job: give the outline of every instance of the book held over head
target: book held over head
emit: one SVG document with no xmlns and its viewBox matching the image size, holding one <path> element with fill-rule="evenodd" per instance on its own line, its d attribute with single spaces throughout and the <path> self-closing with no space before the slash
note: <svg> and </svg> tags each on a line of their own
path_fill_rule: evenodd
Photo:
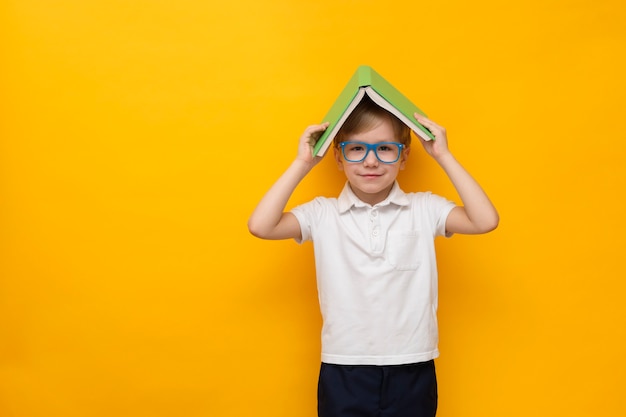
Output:
<svg viewBox="0 0 626 417">
<path fill-rule="evenodd" d="M 319 156 L 324 155 L 332 143 L 335 136 L 345 121 L 363 98 L 366 94 L 374 102 L 397 117 L 419 136 L 426 141 L 435 139 L 430 131 L 415 120 L 414 113 L 426 116 L 421 110 L 386 80 L 369 66 L 360 66 L 348 82 L 322 121 L 331 123 L 317 141 L 313 149 L 314 155 Z"/>
</svg>

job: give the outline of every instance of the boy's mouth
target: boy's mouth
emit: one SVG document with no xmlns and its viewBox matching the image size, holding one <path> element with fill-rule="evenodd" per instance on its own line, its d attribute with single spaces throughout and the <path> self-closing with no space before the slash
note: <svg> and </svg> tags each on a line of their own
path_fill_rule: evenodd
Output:
<svg viewBox="0 0 626 417">
<path fill-rule="evenodd" d="M 372 179 L 377 178 L 381 176 L 381 174 L 378 174 L 368 173 L 366 174 L 361 174 L 361 177 L 368 179 Z"/>
</svg>

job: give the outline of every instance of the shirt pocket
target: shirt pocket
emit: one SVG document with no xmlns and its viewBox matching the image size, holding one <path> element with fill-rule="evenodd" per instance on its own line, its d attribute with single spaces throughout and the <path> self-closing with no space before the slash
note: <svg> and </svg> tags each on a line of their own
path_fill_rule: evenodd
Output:
<svg viewBox="0 0 626 417">
<path fill-rule="evenodd" d="M 421 241 L 418 231 L 413 231 L 412 230 L 399 232 L 389 232 L 387 239 L 386 257 L 388 262 L 397 270 L 416 270 L 420 265 L 420 261 L 419 257 Z"/>
</svg>

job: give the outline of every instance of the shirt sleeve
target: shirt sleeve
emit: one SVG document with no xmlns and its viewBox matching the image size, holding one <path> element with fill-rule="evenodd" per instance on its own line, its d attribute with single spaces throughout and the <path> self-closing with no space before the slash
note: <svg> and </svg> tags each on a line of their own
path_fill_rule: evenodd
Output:
<svg viewBox="0 0 626 417">
<path fill-rule="evenodd" d="M 426 193 L 427 197 L 427 210 L 429 214 L 429 217 L 433 223 L 434 227 L 434 236 L 440 236 L 451 237 L 453 233 L 446 233 L 446 220 L 452 209 L 456 207 L 456 203 L 448 200 L 443 197 L 430 193 Z"/>
<path fill-rule="evenodd" d="M 320 201 L 317 197 L 315 200 L 309 202 L 295 207 L 290 211 L 296 218 L 300 224 L 301 234 L 301 239 L 295 239 L 296 242 L 300 244 L 304 242 L 312 240 L 312 228 L 317 210 L 320 205 Z"/>
</svg>

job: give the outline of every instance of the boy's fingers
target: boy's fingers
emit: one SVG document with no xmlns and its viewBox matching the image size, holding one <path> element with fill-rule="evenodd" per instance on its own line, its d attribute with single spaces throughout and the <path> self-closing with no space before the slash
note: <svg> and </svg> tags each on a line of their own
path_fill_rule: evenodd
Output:
<svg viewBox="0 0 626 417">
<path fill-rule="evenodd" d="M 441 127 L 439 125 L 427 118 L 423 116 L 418 113 L 415 113 L 415 117 L 418 121 L 426 126 L 439 127 Z"/>
<path fill-rule="evenodd" d="M 316 125 L 312 125 L 308 127 L 305 129 L 305 133 L 309 135 L 315 133 L 323 132 L 328 127 L 328 123 L 324 123 L 322 124 Z"/>
<path fill-rule="evenodd" d="M 433 134 L 442 133 L 440 134 L 445 134 L 445 129 L 429 119 L 417 113 L 416 112 L 415 116 L 419 123 L 420 123 L 429 129 Z"/>
</svg>

